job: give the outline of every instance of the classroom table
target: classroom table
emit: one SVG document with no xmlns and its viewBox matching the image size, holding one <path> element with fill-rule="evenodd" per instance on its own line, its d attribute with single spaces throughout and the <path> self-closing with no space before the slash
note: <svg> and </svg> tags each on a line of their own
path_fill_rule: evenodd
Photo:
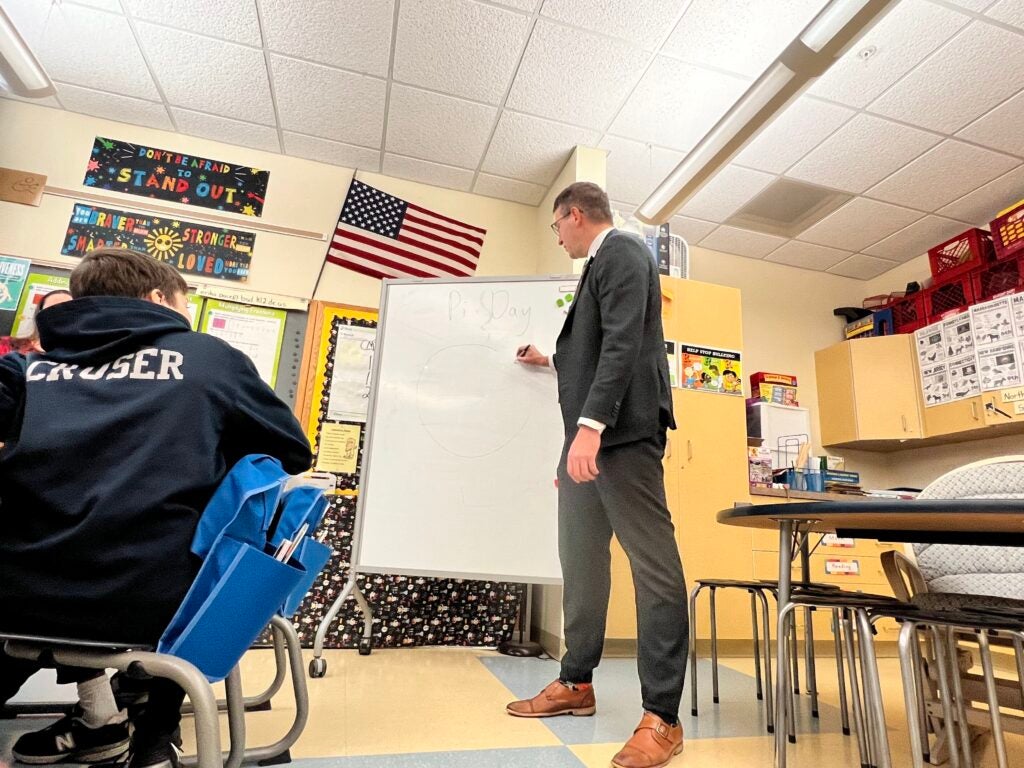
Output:
<svg viewBox="0 0 1024 768">
<path fill-rule="evenodd" d="M 718 523 L 744 527 L 779 530 L 779 568 L 777 604 L 780 616 L 790 601 L 793 557 L 810 533 L 834 533 L 841 537 L 868 538 L 894 542 L 939 543 L 1008 546 L 1024 546 L 1024 499 L 866 500 L 859 498 L 855 501 L 838 501 L 759 505 L 740 504 L 717 513 Z M 785 677 L 779 673 L 776 677 L 775 720 L 776 766 L 785 766 L 786 729 L 777 725 L 784 722 L 787 696 Z M 886 733 L 884 714 L 880 706 L 872 713 L 877 733 Z M 784 638 L 780 618 L 777 629 L 777 654 L 782 659 Z M 879 768 L 888 768 L 887 753 L 880 762 Z"/>
</svg>

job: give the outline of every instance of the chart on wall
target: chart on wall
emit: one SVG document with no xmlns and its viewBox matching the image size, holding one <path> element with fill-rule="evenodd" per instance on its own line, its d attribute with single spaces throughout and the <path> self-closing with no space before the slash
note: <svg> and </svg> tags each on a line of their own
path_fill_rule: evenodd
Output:
<svg viewBox="0 0 1024 768">
<path fill-rule="evenodd" d="M 339 323 L 336 329 L 334 358 L 330 379 L 330 388 L 327 413 L 328 419 L 336 421 L 366 422 L 370 390 L 371 374 L 376 335 L 376 329 L 343 324 Z"/>
<path fill-rule="evenodd" d="M 202 332 L 221 338 L 231 346 L 247 355 L 255 366 L 261 378 L 271 386 L 275 387 L 287 313 L 283 310 L 270 309 L 207 299 L 200 324 Z"/>
<path fill-rule="evenodd" d="M 1014 301 L 1018 296 L 1007 296 L 972 306 L 971 314 L 981 387 L 983 392 L 1018 386 L 1022 383 L 1021 358 L 1024 336 L 1014 322 L 1014 312 L 1020 310 L 1020 304 Z"/>
<path fill-rule="evenodd" d="M 718 349 L 696 345 L 679 343 L 678 382 L 681 388 L 704 392 L 742 396 L 742 355 L 739 351 Z"/>
<path fill-rule="evenodd" d="M 7 256 L 0 256 L 0 311 L 12 311 L 17 309 L 29 273 L 30 263 L 29 259 Z"/>
<path fill-rule="evenodd" d="M 89 251 L 102 247 L 123 247 L 146 253 L 158 260 L 169 264 L 183 274 L 237 281 L 247 281 L 256 234 L 212 225 L 198 224 L 173 217 L 164 217 L 75 203 L 61 250 L 62 255 L 82 257 Z"/>
<path fill-rule="evenodd" d="M 67 290 L 69 286 L 69 277 L 65 275 L 50 275 L 38 273 L 29 273 L 26 279 L 26 284 L 17 306 L 16 316 L 12 330 L 12 336 L 19 337 L 25 337 L 31 335 L 34 331 L 34 319 L 40 299 L 52 291 L 61 289 Z"/>
<path fill-rule="evenodd" d="M 261 169 L 103 137 L 96 137 L 83 182 L 85 186 L 256 217 L 262 214 L 270 173 Z"/>
</svg>

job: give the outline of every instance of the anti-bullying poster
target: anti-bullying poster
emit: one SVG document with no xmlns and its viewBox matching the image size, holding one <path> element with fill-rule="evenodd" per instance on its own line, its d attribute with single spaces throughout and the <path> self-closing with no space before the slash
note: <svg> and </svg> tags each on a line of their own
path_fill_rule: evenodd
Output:
<svg viewBox="0 0 1024 768">
<path fill-rule="evenodd" d="M 171 202 L 257 217 L 261 216 L 269 180 L 269 172 L 255 168 L 102 137 L 96 137 L 83 183 L 88 187 L 135 195 Z"/>
<path fill-rule="evenodd" d="M 680 367 L 679 386 L 683 389 L 742 396 L 742 370 L 741 353 L 737 351 L 717 349 L 684 344 L 679 344 Z"/>
</svg>

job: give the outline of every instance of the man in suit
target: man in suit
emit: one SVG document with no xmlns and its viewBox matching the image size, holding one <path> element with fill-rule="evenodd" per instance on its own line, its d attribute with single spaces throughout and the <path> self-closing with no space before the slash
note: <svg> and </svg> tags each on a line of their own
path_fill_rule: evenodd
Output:
<svg viewBox="0 0 1024 768">
<path fill-rule="evenodd" d="M 683 736 L 678 714 L 688 651 L 687 594 L 673 526 L 665 499 L 662 459 L 666 443 L 666 430 L 675 426 L 662 323 L 659 274 L 651 254 L 639 237 L 613 229 L 608 197 L 595 183 L 575 182 L 560 193 L 554 202 L 552 229 L 572 259 L 586 259 L 577 291 L 550 359 L 530 344 L 517 353 L 518 363 L 555 369 L 566 438 L 559 466 L 559 547 L 564 585 L 563 606 L 567 652 L 561 663 L 561 676 L 534 698 L 509 704 L 508 713 L 518 717 L 587 716 L 597 711 L 591 676 L 602 655 L 610 587 L 610 539 L 614 532 L 629 558 L 635 586 L 638 624 L 638 664 L 645 712 L 638 728 L 612 762 L 619 768 L 659 768 L 682 750 Z"/>
</svg>

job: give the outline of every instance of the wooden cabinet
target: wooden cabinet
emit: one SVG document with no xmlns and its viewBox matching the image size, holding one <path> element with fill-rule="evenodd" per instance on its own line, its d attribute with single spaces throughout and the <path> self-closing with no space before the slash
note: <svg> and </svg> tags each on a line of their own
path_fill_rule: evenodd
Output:
<svg viewBox="0 0 1024 768">
<path fill-rule="evenodd" d="M 678 429 L 670 434 L 664 462 L 666 491 L 689 588 L 695 578 L 752 578 L 750 530 L 717 524 L 716 512 L 748 497 L 746 458 L 746 422 L 744 400 L 740 397 L 676 389 L 673 398 Z M 679 342 L 736 350 L 742 350 L 742 322 L 739 291 L 729 287 L 662 277 L 665 338 Z M 607 634 L 610 647 L 626 650 L 636 637 L 634 590 L 627 560 L 617 543 L 613 543 L 612 587 Z M 735 600 L 723 596 L 717 609 L 719 638 L 750 638 L 749 601 L 738 593 Z M 708 601 L 702 599 L 698 617 L 698 637 L 709 637 Z"/>
<path fill-rule="evenodd" d="M 822 445 L 829 447 L 862 447 L 854 444 L 863 441 L 896 441 L 917 439 L 923 436 L 912 335 L 898 335 L 847 341 L 817 352 L 815 358 Z"/>
<path fill-rule="evenodd" d="M 947 404 L 923 408 L 924 436 L 927 438 L 960 433 L 978 429 L 986 425 L 983 400 L 979 396 Z"/>
</svg>

